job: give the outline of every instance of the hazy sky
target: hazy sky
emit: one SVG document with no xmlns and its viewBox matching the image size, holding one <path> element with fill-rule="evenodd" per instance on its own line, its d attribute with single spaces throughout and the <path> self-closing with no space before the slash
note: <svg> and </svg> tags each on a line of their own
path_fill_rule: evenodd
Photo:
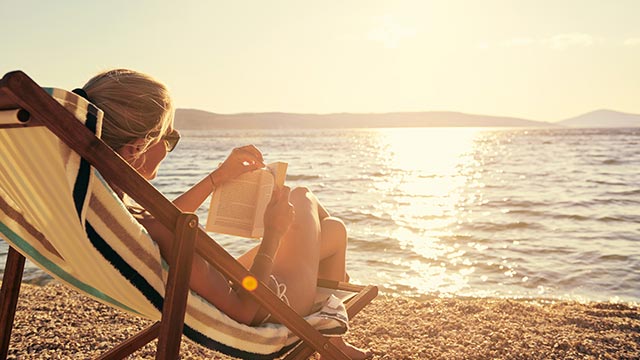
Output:
<svg viewBox="0 0 640 360">
<path fill-rule="evenodd" d="M 0 50 L 0 73 L 21 68 L 41 84 L 71 89 L 81 85 L 96 72 L 115 67 L 126 67 L 149 73 L 168 84 L 178 107 L 196 108 L 221 113 L 272 111 L 320 113 L 448 110 L 472 113 L 521 117 L 552 122 L 600 108 L 640 113 L 640 0 L 464 1 L 281 0 L 230 1 L 58 1 L 0 0 L 2 46 Z"/>
</svg>

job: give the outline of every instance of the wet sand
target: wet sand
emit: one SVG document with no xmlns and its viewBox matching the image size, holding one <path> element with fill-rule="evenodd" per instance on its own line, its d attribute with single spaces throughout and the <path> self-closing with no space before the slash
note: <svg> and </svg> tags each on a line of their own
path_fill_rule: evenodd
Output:
<svg viewBox="0 0 640 360">
<path fill-rule="evenodd" d="M 640 308 L 621 304 L 568 302 L 536 300 L 476 299 L 435 299 L 419 302 L 404 298 L 380 296 L 354 319 L 347 340 L 358 346 L 372 348 L 376 359 L 627 359 L 640 359 Z M 9 359 L 56 359 L 75 358 L 82 359 L 95 357 L 117 342 L 124 340 L 149 324 L 148 321 L 124 314 L 98 303 L 54 282 L 44 287 L 23 284 L 10 347 Z M 186 359 L 228 359 L 218 353 L 204 349 L 187 340 L 182 343 L 181 355 Z M 133 359 L 150 359 L 154 357 L 155 341 L 133 354 Z"/>
</svg>

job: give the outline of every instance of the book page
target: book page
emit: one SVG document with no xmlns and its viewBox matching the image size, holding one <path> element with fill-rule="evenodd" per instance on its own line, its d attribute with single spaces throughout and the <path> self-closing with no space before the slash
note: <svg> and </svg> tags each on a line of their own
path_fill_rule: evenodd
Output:
<svg viewBox="0 0 640 360">
<path fill-rule="evenodd" d="M 271 172 L 273 174 L 275 186 L 277 187 L 281 187 L 284 185 L 286 177 L 286 173 L 288 166 L 288 164 L 284 162 L 273 162 L 275 163 L 268 164 L 267 167 Z"/>
<path fill-rule="evenodd" d="M 225 183 L 215 190 L 212 197 L 206 226 L 206 230 L 226 234 L 250 238 L 259 238 L 263 236 L 264 232 L 263 220 L 266 209 L 271 198 L 274 186 L 283 186 L 286 175 L 287 164 L 283 162 L 276 162 L 269 165 L 265 168 L 246 173 L 233 180 Z"/>
<path fill-rule="evenodd" d="M 267 165 L 267 169 L 273 177 L 273 183 L 265 184 L 259 192 L 259 197 L 258 204 L 256 208 L 256 216 L 254 228 L 251 237 L 255 238 L 262 237 L 264 233 L 264 214 L 269 203 L 274 189 L 274 187 L 282 187 L 285 181 L 288 164 L 283 162 L 275 162 Z"/>
<path fill-rule="evenodd" d="M 263 236 L 264 232 L 264 214 L 269 203 L 272 195 L 274 184 L 273 182 L 268 182 L 261 186 L 258 192 L 258 196 L 259 198 L 256 205 L 256 209 L 255 221 L 251 236 L 250 237 L 254 238 L 258 238 Z"/>
<path fill-rule="evenodd" d="M 264 192 L 265 182 L 271 189 L 273 182 L 272 175 L 264 169 L 260 169 L 242 175 L 237 178 L 226 183 L 215 190 L 212 196 L 210 209 L 206 226 L 206 230 L 222 233 L 246 237 L 254 237 L 253 233 L 256 217 L 256 211 L 260 194 Z"/>
</svg>

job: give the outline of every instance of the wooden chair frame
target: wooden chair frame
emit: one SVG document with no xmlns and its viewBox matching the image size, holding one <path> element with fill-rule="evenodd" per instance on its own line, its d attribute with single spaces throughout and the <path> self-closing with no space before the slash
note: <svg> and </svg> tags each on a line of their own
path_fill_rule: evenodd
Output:
<svg viewBox="0 0 640 360">
<path fill-rule="evenodd" d="M 175 233 L 176 240 L 173 246 L 172 258 L 167 260 L 170 266 L 161 320 L 121 343 L 98 358 L 103 359 L 120 359 L 132 353 L 152 340 L 158 338 L 156 359 L 176 359 L 179 355 L 188 291 L 188 283 L 194 251 L 200 255 L 232 282 L 240 284 L 244 278 L 252 274 L 198 226 L 198 219 L 195 214 L 182 212 L 141 176 L 125 161 L 23 72 L 15 71 L 6 74 L 0 81 L 0 110 L 19 109 L 26 111 L 21 124 L 0 125 L 0 128 L 14 128 L 44 126 L 97 169 L 108 182 L 115 184 Z M 286 359 L 305 359 L 316 351 L 330 359 L 349 359 L 346 355 L 284 303 L 265 284 L 260 284 L 251 294 L 255 300 L 303 341 L 287 355 Z M 0 359 L 7 358 L 12 326 L 17 304 L 25 258 L 17 251 L 10 247 L 7 259 L 0 295 Z M 319 286 L 357 292 L 346 304 L 350 319 L 377 296 L 377 287 L 319 280 Z"/>
</svg>

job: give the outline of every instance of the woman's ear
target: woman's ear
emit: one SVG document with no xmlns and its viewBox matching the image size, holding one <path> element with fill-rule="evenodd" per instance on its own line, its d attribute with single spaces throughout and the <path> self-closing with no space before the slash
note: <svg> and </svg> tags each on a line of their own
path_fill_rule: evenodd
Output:
<svg viewBox="0 0 640 360">
<path fill-rule="evenodd" d="M 131 163 L 135 159 L 139 158 L 142 151 L 143 151 L 145 144 L 145 139 L 136 139 L 130 141 L 122 146 L 117 152 L 118 154 L 126 160 Z"/>
</svg>

